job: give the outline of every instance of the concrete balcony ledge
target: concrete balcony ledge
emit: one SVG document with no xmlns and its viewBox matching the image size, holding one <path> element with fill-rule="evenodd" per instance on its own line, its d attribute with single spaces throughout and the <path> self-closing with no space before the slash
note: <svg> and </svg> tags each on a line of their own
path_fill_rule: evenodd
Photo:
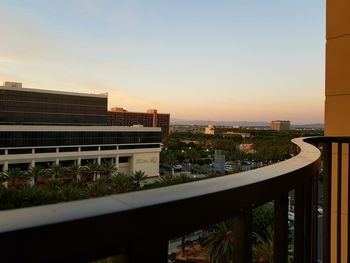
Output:
<svg viewBox="0 0 350 263">
<path fill-rule="evenodd" d="M 310 178 L 317 172 L 320 162 L 320 151 L 315 147 L 305 142 L 302 138 L 292 140 L 300 149 L 300 153 L 291 159 L 269 166 L 249 171 L 211 179 L 178 185 L 99 198 L 76 201 L 0 212 L 0 244 L 2 248 L 2 257 L 7 258 L 19 257 L 18 259 L 50 260 L 58 258 L 62 260 L 75 259 L 89 260 L 111 255 L 136 240 L 167 240 L 206 226 L 273 200 L 287 193 Z M 64 240 L 64 250 L 56 249 L 62 245 Z M 41 252 L 35 252 L 39 247 Z"/>
</svg>

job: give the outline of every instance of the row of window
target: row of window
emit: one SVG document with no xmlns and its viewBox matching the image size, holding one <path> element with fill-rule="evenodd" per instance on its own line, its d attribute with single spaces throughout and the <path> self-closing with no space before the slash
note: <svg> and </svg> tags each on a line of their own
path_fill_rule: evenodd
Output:
<svg viewBox="0 0 350 263">
<path fill-rule="evenodd" d="M 143 149 L 156 148 L 160 148 L 160 144 L 141 144 L 139 145 L 120 145 L 119 148 L 120 150 L 125 149 Z M 8 152 L 9 155 L 26 154 L 33 154 L 32 149 L 28 148 L 23 148 L 25 149 L 9 149 Z M 55 153 L 57 150 L 57 148 L 36 148 L 33 153 Z M 59 152 L 78 152 L 78 147 L 62 147 L 64 148 L 59 148 Z M 85 147 L 81 147 L 81 152 L 88 151 L 98 151 L 98 146 L 89 146 Z M 100 151 L 109 150 L 116 150 L 117 146 L 102 146 Z M 0 155 L 4 155 L 5 154 L 5 150 L 0 150 Z"/>
<path fill-rule="evenodd" d="M 99 115 L 95 116 L 91 115 L 76 114 L 70 113 L 62 114 L 42 112 L 35 113 L 31 112 L 8 112 L 0 111 L 0 123 L 7 124 L 20 124 L 24 123 L 29 124 L 51 124 L 55 125 L 60 124 L 66 124 L 75 125 L 79 124 L 84 125 L 106 125 L 106 115 Z"/>
<path fill-rule="evenodd" d="M 89 105 L 76 105 L 58 104 L 54 104 L 43 102 L 37 103 L 39 102 L 18 102 L 8 101 L 4 102 L 0 100 L 0 110 L 5 111 L 19 111 L 24 113 L 29 112 L 41 112 L 64 113 L 75 113 L 97 115 L 106 115 L 106 106 L 95 106 L 93 107 Z"/>
<path fill-rule="evenodd" d="M 63 103 L 74 104 L 82 104 L 94 106 L 101 105 L 99 106 L 106 105 L 107 107 L 107 98 L 105 97 L 78 96 L 74 95 L 56 94 L 45 93 L 33 92 L 22 90 L 24 91 L 4 90 L 0 90 L 0 94 L 1 100 L 6 101 L 6 100 L 21 101 L 25 102 L 26 101 L 35 101 L 39 102 L 40 101 L 50 103 L 50 102 L 55 103 L 59 103 L 59 102 Z"/>
<path fill-rule="evenodd" d="M 66 132 L 0 132 L 0 148 L 21 147 L 59 146 L 70 145 L 92 145 L 115 144 L 127 144 L 150 143 L 161 143 L 161 132 L 72 132 L 68 131 Z"/>
</svg>

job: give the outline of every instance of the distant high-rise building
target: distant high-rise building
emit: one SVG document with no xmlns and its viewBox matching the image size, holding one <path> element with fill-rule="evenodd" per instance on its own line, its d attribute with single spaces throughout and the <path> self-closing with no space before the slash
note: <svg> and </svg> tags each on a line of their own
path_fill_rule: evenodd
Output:
<svg viewBox="0 0 350 263">
<path fill-rule="evenodd" d="M 158 113 L 156 109 L 150 109 L 145 112 L 130 112 L 118 107 L 115 107 L 108 111 L 107 121 L 108 125 L 117 126 L 127 126 L 140 125 L 146 127 L 161 127 L 163 136 L 169 134 L 170 114 Z"/>
<path fill-rule="evenodd" d="M 5 82 L 4 86 L 0 86 L 0 124 L 16 124 L 39 125 L 106 125 L 107 111 L 107 94 L 92 94 L 69 92 L 58 91 L 37 89 L 23 88 L 22 83 L 10 82 Z"/>
<path fill-rule="evenodd" d="M 204 133 L 208 135 L 215 135 L 215 127 L 212 125 L 207 125 L 209 126 L 205 127 L 205 129 Z"/>
<path fill-rule="evenodd" d="M 290 129 L 290 121 L 286 120 L 276 120 L 271 122 L 271 130 L 279 131 L 288 130 Z"/>
<path fill-rule="evenodd" d="M 170 118 L 170 114 L 166 114 L 158 113 L 156 109 L 149 109 L 146 113 L 133 112 L 129 112 L 124 109 L 116 106 L 107 112 L 108 97 L 107 93 L 99 94 L 91 94 L 48 90 L 23 88 L 22 83 L 12 82 L 5 82 L 3 86 L 0 86 L 0 124 L 50 125 L 70 125 L 113 126 L 131 126 L 156 127 L 161 127 L 163 135 L 169 135 Z"/>
</svg>

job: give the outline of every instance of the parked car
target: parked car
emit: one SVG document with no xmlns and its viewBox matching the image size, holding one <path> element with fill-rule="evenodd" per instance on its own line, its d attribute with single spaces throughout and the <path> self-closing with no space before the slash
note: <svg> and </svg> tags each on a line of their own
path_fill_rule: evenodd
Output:
<svg viewBox="0 0 350 263">
<path fill-rule="evenodd" d="M 173 168 L 175 172 L 180 171 L 182 170 L 183 166 L 180 164 L 175 164 L 173 167 Z"/>
</svg>

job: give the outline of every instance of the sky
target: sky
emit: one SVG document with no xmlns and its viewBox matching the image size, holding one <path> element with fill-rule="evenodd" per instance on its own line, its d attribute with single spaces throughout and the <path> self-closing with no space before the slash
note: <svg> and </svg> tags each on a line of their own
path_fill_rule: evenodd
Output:
<svg viewBox="0 0 350 263">
<path fill-rule="evenodd" d="M 286 119 L 296 124 L 323 122 L 324 108 L 325 28 L 325 0 L 130 0 L 54 0 L 0 0 L 1 13 L 0 20 L 0 84 L 5 81 L 22 82 L 24 87 L 90 93 L 108 92 L 109 107 L 122 107 L 128 110 L 145 112 L 149 108 L 157 108 L 159 112 L 170 113 L 172 118 L 180 119 L 238 121 L 270 121 L 276 119 Z"/>
</svg>

